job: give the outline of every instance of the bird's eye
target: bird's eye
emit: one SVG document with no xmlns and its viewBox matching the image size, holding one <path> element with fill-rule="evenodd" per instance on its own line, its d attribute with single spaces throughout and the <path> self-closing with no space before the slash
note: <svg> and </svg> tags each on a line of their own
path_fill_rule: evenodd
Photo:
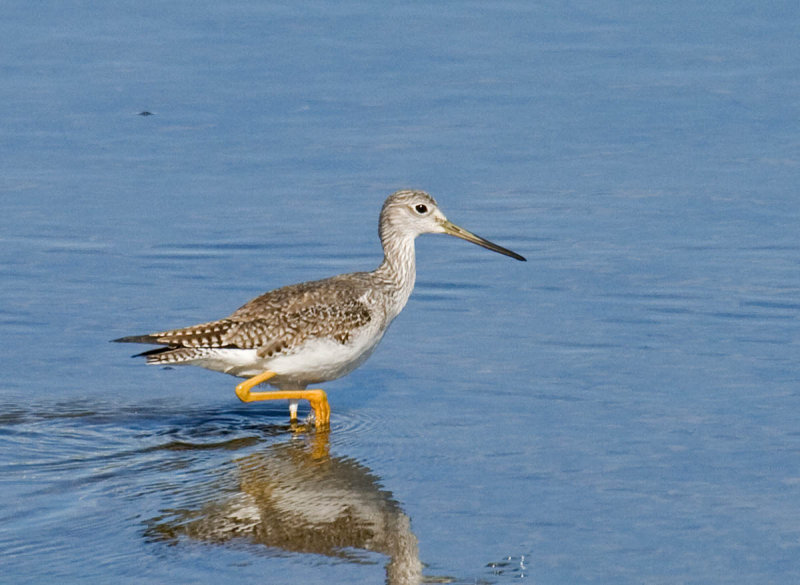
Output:
<svg viewBox="0 0 800 585">
<path fill-rule="evenodd" d="M 416 212 L 419 214 L 423 214 L 427 213 L 428 209 L 426 205 L 422 204 L 417 204 L 415 207 Z"/>
</svg>

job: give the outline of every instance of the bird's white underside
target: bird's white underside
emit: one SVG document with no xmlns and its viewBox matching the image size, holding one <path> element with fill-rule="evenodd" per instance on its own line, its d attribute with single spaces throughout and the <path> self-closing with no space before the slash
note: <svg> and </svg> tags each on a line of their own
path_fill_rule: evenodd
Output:
<svg viewBox="0 0 800 585">
<path fill-rule="evenodd" d="M 309 340 L 299 347 L 282 354 L 265 358 L 258 355 L 258 349 L 217 348 L 208 348 L 201 357 L 174 364 L 172 365 L 192 365 L 241 377 L 251 377 L 267 371 L 274 371 L 277 375 L 269 380 L 269 384 L 282 389 L 301 389 L 310 384 L 315 384 L 339 378 L 351 372 L 363 363 L 371 354 L 383 336 L 386 330 L 375 327 L 367 327 L 354 334 L 346 345 L 332 339 L 318 338 Z"/>
</svg>

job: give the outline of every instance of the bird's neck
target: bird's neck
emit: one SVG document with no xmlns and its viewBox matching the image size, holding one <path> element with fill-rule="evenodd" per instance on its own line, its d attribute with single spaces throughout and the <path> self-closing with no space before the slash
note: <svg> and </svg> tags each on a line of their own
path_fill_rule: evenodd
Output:
<svg viewBox="0 0 800 585">
<path fill-rule="evenodd" d="M 397 314 L 406 303 L 414 287 L 416 275 L 414 237 L 409 235 L 404 237 L 386 237 L 382 238 L 384 253 L 384 260 L 374 273 L 376 277 L 389 287 L 386 288 L 391 292 L 394 302 L 397 306 L 396 310 Z"/>
</svg>

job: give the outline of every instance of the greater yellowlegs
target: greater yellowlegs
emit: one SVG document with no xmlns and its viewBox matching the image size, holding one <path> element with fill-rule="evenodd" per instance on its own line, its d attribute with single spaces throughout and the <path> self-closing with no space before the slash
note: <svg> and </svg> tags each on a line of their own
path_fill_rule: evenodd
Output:
<svg viewBox="0 0 800 585">
<path fill-rule="evenodd" d="M 344 274 L 321 280 L 286 286 L 263 294 L 249 302 L 226 318 L 183 328 L 121 338 L 113 341 L 158 344 L 163 346 L 137 355 L 146 357 L 149 365 L 194 365 L 248 379 L 236 386 L 236 394 L 244 402 L 280 399 L 289 399 L 291 420 L 296 420 L 298 400 L 310 401 L 317 426 L 328 425 L 330 410 L 325 392 L 319 389 L 307 390 L 308 385 L 336 379 L 349 373 L 365 361 L 376 347 L 394 318 L 402 311 L 413 289 L 416 277 L 414 239 L 422 233 L 442 233 L 452 235 L 521 261 L 526 258 L 478 236 L 448 221 L 431 196 L 423 191 L 400 190 L 386 198 L 380 215 L 379 232 L 385 259 L 375 271 Z M 252 392 L 252 388 L 264 381 L 275 387 L 278 391 Z"/>
</svg>

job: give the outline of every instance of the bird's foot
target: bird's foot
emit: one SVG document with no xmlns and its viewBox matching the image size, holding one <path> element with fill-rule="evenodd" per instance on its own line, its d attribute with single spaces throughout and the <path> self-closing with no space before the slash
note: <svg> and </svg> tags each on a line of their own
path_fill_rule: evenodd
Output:
<svg viewBox="0 0 800 585">
<path fill-rule="evenodd" d="M 314 424 L 317 428 L 328 427 L 330 420 L 330 408 L 325 391 L 320 389 L 304 390 L 283 390 L 263 392 L 253 392 L 252 388 L 258 384 L 268 380 L 276 375 L 274 372 L 268 371 L 248 379 L 236 386 L 237 397 L 244 402 L 286 399 L 290 400 L 290 414 L 292 422 L 296 422 L 296 401 L 301 400 L 308 400 L 311 406 L 314 417 Z"/>
<path fill-rule="evenodd" d="M 329 426 L 330 420 L 330 406 L 325 392 L 321 389 L 316 389 L 312 390 L 307 390 L 302 392 L 309 394 L 306 397 L 310 404 L 312 411 L 309 422 L 312 420 L 317 428 L 325 427 Z"/>
</svg>

